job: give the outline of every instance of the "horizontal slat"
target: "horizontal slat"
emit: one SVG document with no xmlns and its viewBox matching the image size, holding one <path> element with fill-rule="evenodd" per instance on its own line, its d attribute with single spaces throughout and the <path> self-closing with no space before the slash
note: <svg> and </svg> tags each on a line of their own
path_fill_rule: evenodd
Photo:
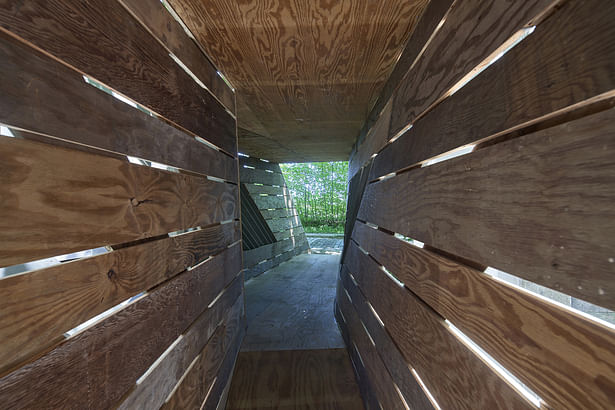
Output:
<svg viewBox="0 0 615 410">
<path fill-rule="evenodd" d="M 257 195 L 261 194 L 290 196 L 289 190 L 284 186 L 275 186 L 263 185 L 245 184 L 247 189 L 250 194 Z"/>
<path fill-rule="evenodd" d="M 230 244 L 239 240 L 239 223 L 216 225 L 172 238 L 165 238 L 121 249 L 108 253 L 20 275 L 3 278 L 0 283 L 0 338 L 3 342 L 0 346 L 0 374 L 45 348 L 61 341 L 64 333 L 91 318 L 140 292 L 151 288 L 224 249 Z"/>
<path fill-rule="evenodd" d="M 358 218 L 423 242 L 434 247 L 479 263 L 490 266 L 610 309 L 615 309 L 615 265 L 612 261 L 615 244 L 615 210 L 612 205 L 615 199 L 615 108 L 564 124 L 478 150 L 471 154 L 401 174 L 393 178 L 368 185 Z"/>
<path fill-rule="evenodd" d="M 240 167 L 240 182 L 246 184 L 253 183 L 251 184 L 258 183 L 266 185 L 270 185 L 285 186 L 284 178 L 282 174 L 273 173 L 262 170 Z"/>
<path fill-rule="evenodd" d="M 169 5 L 164 5 L 158 0 L 119 0 L 123 5 L 133 13 L 136 18 L 172 53 L 181 60 L 227 109 L 231 112 L 235 113 L 235 96 L 233 91 L 218 74 L 216 69 L 206 56 L 199 48 L 196 42 L 189 38 L 181 26 L 166 9 Z"/>
<path fill-rule="evenodd" d="M 291 249 L 295 246 L 295 242 L 294 238 L 289 238 L 284 240 L 270 244 L 265 245 L 251 250 L 244 251 L 243 258 L 244 267 L 249 268 L 264 260 L 266 260 L 285 252 Z"/>
<path fill-rule="evenodd" d="M 433 406 L 412 374 L 409 367 L 398 348 L 394 343 L 388 333 L 375 316 L 360 290 L 352 281 L 349 275 L 347 267 L 344 264 L 341 269 L 340 280 L 338 283 L 338 293 L 340 288 L 345 289 L 352 301 L 353 305 L 375 344 L 375 347 L 400 391 L 407 403 L 411 403 L 413 408 L 422 409 L 433 409 Z M 342 298 L 347 296 L 343 293 Z"/>
<path fill-rule="evenodd" d="M 358 350 L 366 370 L 367 375 L 379 401 L 384 409 L 404 409 L 405 407 L 399 395 L 395 389 L 391 376 L 382 361 L 375 347 L 370 340 L 371 336 L 367 332 L 356 311 L 344 291 L 342 286 L 338 283 L 336 301 L 344 318 L 345 318 L 350 338 Z"/>
<path fill-rule="evenodd" d="M 86 74 L 104 83 L 171 121 L 222 148 L 232 155 L 236 154 L 235 120 L 213 96 L 203 89 L 170 57 L 168 52 L 118 1 L 92 0 L 86 3 L 63 0 L 51 2 L 41 2 L 34 0 L 27 0 L 18 3 L 10 2 L 0 7 L 0 25 L 10 32 L 14 33 Z"/>
<path fill-rule="evenodd" d="M 475 67 L 491 54 L 516 32 L 528 24 L 555 2 L 554 0 L 533 0 L 518 2 L 503 2 L 496 0 L 467 0 L 453 5 L 441 27 L 436 33 L 421 57 L 407 74 L 394 95 L 393 116 L 391 122 L 391 137 L 418 117 L 424 111 Z"/>
<path fill-rule="evenodd" d="M 295 208 L 283 208 L 281 209 L 271 209 L 273 210 L 265 209 L 261 209 L 260 212 L 261 214 L 266 220 L 276 218 L 292 217 L 297 216 L 297 212 Z"/>
<path fill-rule="evenodd" d="M 268 270 L 273 268 L 297 255 L 298 255 L 310 249 L 306 240 L 296 244 L 294 248 L 291 250 L 276 256 L 271 259 L 267 260 L 266 262 L 260 263 L 244 271 L 245 279 L 248 280 Z"/>
<path fill-rule="evenodd" d="M 275 232 L 274 234 L 276 241 L 279 241 L 292 237 L 298 238 L 299 237 L 305 233 L 303 227 L 301 226 L 297 226 L 299 227 L 292 228 L 285 231 L 279 232 Z"/>
<path fill-rule="evenodd" d="M 273 162 L 263 161 L 257 158 L 253 157 L 247 157 L 239 156 L 240 166 L 246 165 L 261 170 L 269 170 L 275 173 L 281 174 L 282 172 L 280 167 L 278 163 Z"/>
<path fill-rule="evenodd" d="M 615 381 L 615 332 L 564 310 L 554 305 L 507 286 L 474 269 L 461 265 L 431 252 L 413 246 L 388 234 L 357 222 L 353 237 L 375 259 L 384 265 L 421 299 L 467 334 L 486 351 L 529 386 L 552 408 L 600 408 L 607 402 L 615 387 L 596 382 L 600 380 Z"/>
<path fill-rule="evenodd" d="M 259 209 L 270 209 L 289 208 L 293 208 L 292 199 L 290 196 L 270 196 L 252 195 L 252 198 Z"/>
<path fill-rule="evenodd" d="M 236 182 L 237 178 L 237 164 L 236 160 L 209 147 L 187 134 L 161 120 L 128 105 L 86 83 L 80 73 L 62 64 L 56 60 L 11 37 L 0 29 L 0 75 L 3 79 L 0 88 L 3 97 L 0 101 L 0 122 L 13 126 L 55 137 L 192 171 Z M 49 143 L 53 143 L 54 139 L 48 139 Z"/>
<path fill-rule="evenodd" d="M 282 232 L 292 228 L 301 227 L 301 222 L 298 216 L 293 217 L 283 218 L 270 219 L 266 221 L 271 230 L 275 233 L 278 232 Z"/>
<path fill-rule="evenodd" d="M 238 217 L 237 185 L 211 181 L 206 178 L 172 173 L 130 163 L 116 159 L 14 138 L 0 137 L 0 195 L 3 199 L 3 211 L 0 215 L 0 266 L 8 266 L 34 260 L 107 245 L 114 245 L 198 226 L 205 226 Z"/>
<path fill-rule="evenodd" d="M 527 124 L 538 118 L 615 89 L 615 42 L 611 41 L 615 34 L 615 2 L 606 4 L 600 0 L 591 0 L 582 2 L 566 1 L 548 18 L 537 26 L 533 33 L 456 93 L 442 102 L 416 123 L 406 134 L 383 150 L 375 159 L 371 179 L 381 176 L 456 148 Z"/>
<path fill-rule="evenodd" d="M 243 315 L 243 299 L 241 296 L 236 304 L 227 312 L 227 318 L 225 322 L 220 324 L 219 329 L 203 349 L 190 369 L 186 372 L 171 396 L 161 408 L 165 410 L 172 409 L 199 409 L 206 398 L 212 385 L 216 380 L 226 353 L 233 351 L 238 337 L 242 332 L 244 326 Z"/>
<path fill-rule="evenodd" d="M 243 307 L 242 280 L 235 280 L 219 299 L 194 322 L 182 338 L 152 371 L 134 387 L 134 389 L 118 408 L 120 410 L 128 410 L 137 408 L 144 409 L 157 409 L 161 407 L 189 367 L 199 354 L 203 355 L 203 351 L 209 352 L 215 346 L 219 344 L 220 339 L 224 337 L 225 325 L 235 311 Z M 205 355 L 213 362 L 216 356 Z"/>
<path fill-rule="evenodd" d="M 404 356 L 407 363 L 415 369 L 442 408 L 485 409 L 512 408 L 534 408 L 527 402 L 462 342 L 452 332 L 441 317 L 434 312 L 412 293 L 393 282 L 373 259 L 361 252 L 355 242 L 350 243 L 345 260 L 350 273 L 355 279 L 359 287 L 378 314 L 392 338 Z"/>
<path fill-rule="evenodd" d="M 37 360 L 0 379 L 0 401 L 5 407 L 18 409 L 35 408 L 58 408 L 71 409 L 108 408 L 115 404 L 133 386 L 136 381 L 178 336 L 183 333 L 206 308 L 209 303 L 236 277 L 241 268 L 240 246 L 236 245 L 194 269 L 186 272 L 165 283 L 111 316 L 88 328 Z"/>
<path fill-rule="evenodd" d="M 387 142 L 389 138 L 389 128 L 391 117 L 391 110 L 392 104 L 390 101 L 385 107 L 373 126 L 367 133 L 366 137 L 358 147 L 357 151 L 349 163 L 349 169 L 348 180 L 352 179 L 360 169 L 363 166 L 369 161 L 373 154 L 377 153 Z"/>
</svg>

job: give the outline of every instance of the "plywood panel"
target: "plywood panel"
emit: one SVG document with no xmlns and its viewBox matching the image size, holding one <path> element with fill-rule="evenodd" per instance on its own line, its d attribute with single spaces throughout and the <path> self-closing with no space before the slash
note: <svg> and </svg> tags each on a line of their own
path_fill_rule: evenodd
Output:
<svg viewBox="0 0 615 410">
<path fill-rule="evenodd" d="M 416 370 L 442 408 L 463 408 L 467 409 L 486 408 L 532 408 L 534 407 L 501 378 L 460 340 L 452 332 L 441 317 L 428 307 L 412 293 L 393 282 L 373 259 L 361 252 L 355 242 L 350 243 L 345 261 L 350 272 L 368 301 L 372 304 L 392 338 L 401 351 L 407 363 Z"/>
<path fill-rule="evenodd" d="M 232 155 L 236 154 L 235 121 L 219 102 L 210 94 L 199 86 L 169 55 L 168 51 L 117 1 L 96 0 L 85 3 L 67 1 L 43 2 L 29 0 L 17 3 L 8 1 L 0 9 L 0 24 L 4 29 L 21 37 L 74 67 L 78 70 L 102 82 L 182 127 L 224 149 Z"/>
<path fill-rule="evenodd" d="M 324 349 L 318 350 L 274 351 L 260 352 L 241 352 L 238 358 L 226 409 L 299 408 L 340 409 L 359 409 L 363 408 L 348 356 L 345 349 Z"/>
<path fill-rule="evenodd" d="M 69 339 L 57 348 L 35 361 L 0 379 L 0 400 L 5 406 L 16 409 L 35 408 L 58 408 L 75 409 L 112 407 L 133 385 L 136 381 L 165 350 L 207 307 L 220 291 L 234 279 L 241 268 L 240 246 L 236 245 L 196 268 L 186 272 L 157 288 L 116 313 Z"/>
<path fill-rule="evenodd" d="M 137 384 L 118 408 L 120 410 L 160 408 L 196 358 L 201 355 L 204 349 L 210 349 L 214 346 L 218 346 L 220 339 L 224 337 L 225 328 L 224 324 L 238 307 L 243 307 L 242 280 L 235 280 L 225 291 L 223 295 L 215 303 L 196 319 L 180 340 L 174 347 L 150 373 Z M 209 354 L 205 355 L 210 358 Z"/>
<path fill-rule="evenodd" d="M 416 123 L 406 134 L 390 145 L 376 157 L 372 171 L 372 179 L 427 159 L 452 149 L 528 124 L 535 119 L 584 101 L 603 93 L 611 92 L 615 87 L 615 43 L 609 40 L 615 36 L 615 27 L 612 23 L 615 13 L 615 3 L 610 3 L 606 6 L 599 0 L 583 2 L 565 2 L 548 18 L 536 27 L 535 32 L 529 36 L 456 93 L 442 102 Z"/>
<path fill-rule="evenodd" d="M 244 101 L 267 132 L 264 138 L 239 140 L 242 152 L 278 162 L 331 160 L 346 160 L 356 136 L 422 11 L 428 1 L 289 2 L 284 1 L 235 3 L 223 1 L 175 1 L 170 2 L 211 56 L 237 89 L 238 101 Z M 281 145 L 271 144 L 268 153 L 260 148 L 268 139 Z M 242 127 L 242 111 L 240 107 L 238 118 Z"/>
<path fill-rule="evenodd" d="M 236 160 L 203 144 L 190 135 L 117 99 L 86 83 L 81 74 L 39 51 L 15 39 L 0 29 L 0 75 L 3 79 L 0 88 L 3 97 L 0 101 L 0 123 L 99 148 L 233 181 L 237 181 Z M 49 138 L 50 143 L 58 141 Z"/>
<path fill-rule="evenodd" d="M 192 227 L 203 226 L 236 218 L 238 214 L 236 185 L 211 181 L 201 177 L 173 173 L 143 166 L 135 165 L 120 160 L 13 138 L 1 137 L 0 142 L 0 173 L 2 180 L 0 191 L 3 201 L 3 211 L 0 217 L 0 241 L 3 245 L 0 251 L 0 265 L 8 266 L 29 261 L 107 245 L 113 245 L 163 234 Z"/>
<path fill-rule="evenodd" d="M 125 300 L 153 287 L 213 255 L 222 251 L 229 245 L 239 239 L 239 222 L 230 224 L 216 225 L 172 238 L 165 238 L 117 250 L 109 253 L 19 275 L 3 278 L 0 287 L 0 338 L 4 341 L 0 347 L 0 374 L 33 355 L 61 341 L 65 332 Z"/>
<path fill-rule="evenodd" d="M 615 309 L 615 290 L 612 278 L 615 271 L 612 251 L 615 246 L 613 234 L 615 215 L 612 205 L 615 198 L 614 125 L 615 109 L 606 111 L 479 150 L 471 154 L 401 174 L 393 178 L 368 185 L 358 218 L 410 237 L 445 251 L 504 271 L 610 309 Z"/>
<path fill-rule="evenodd" d="M 173 17 L 167 9 L 168 5 L 163 5 L 161 1 L 155 0 L 119 0 L 165 47 L 185 64 L 218 100 L 231 112 L 235 113 L 235 99 L 234 92 L 217 73 L 216 69 L 199 47 L 185 32 L 183 28 Z"/>
<path fill-rule="evenodd" d="M 360 245 L 418 296 L 444 317 L 452 322 L 539 395 L 547 404 L 555 408 L 599 408 L 609 401 L 609 397 L 615 390 L 615 385 L 607 383 L 596 383 L 596 380 L 615 380 L 615 334 L 612 330 L 587 320 L 549 303 L 507 286 L 474 269 L 461 265 L 429 251 L 415 247 L 388 234 L 357 222 L 353 235 Z"/>
</svg>

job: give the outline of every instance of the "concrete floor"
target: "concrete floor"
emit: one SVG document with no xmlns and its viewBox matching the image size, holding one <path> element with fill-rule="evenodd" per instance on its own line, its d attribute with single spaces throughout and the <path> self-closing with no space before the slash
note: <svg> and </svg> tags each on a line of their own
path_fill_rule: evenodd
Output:
<svg viewBox="0 0 615 410">
<path fill-rule="evenodd" d="M 339 264 L 339 255 L 321 254 L 302 254 L 246 282 L 245 286 L 248 327 L 241 351 L 321 349 L 342 348 L 344 343 L 334 318 L 334 302 Z"/>
</svg>

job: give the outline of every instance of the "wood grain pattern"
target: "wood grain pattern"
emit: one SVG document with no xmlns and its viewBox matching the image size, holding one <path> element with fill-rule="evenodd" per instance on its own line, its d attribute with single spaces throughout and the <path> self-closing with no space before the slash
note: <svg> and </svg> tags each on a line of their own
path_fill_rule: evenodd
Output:
<svg viewBox="0 0 615 410">
<path fill-rule="evenodd" d="M 422 161 L 447 151 L 526 124 L 540 117 L 615 89 L 615 43 L 609 40 L 615 35 L 615 27 L 612 23 L 615 13 L 615 3 L 604 7 L 600 0 L 583 2 L 565 2 L 548 18 L 536 27 L 535 32 L 529 36 L 456 93 L 442 102 L 421 119 L 402 137 L 385 148 L 375 159 L 371 179 Z"/>
<path fill-rule="evenodd" d="M 237 185 L 211 181 L 201 177 L 172 173 L 106 157 L 3 136 L 0 140 L 0 195 L 3 199 L 3 211 L 0 217 L 0 266 L 8 266 L 34 260 L 107 245 L 113 245 L 159 235 L 196 226 L 204 226 L 238 217 Z"/>
<path fill-rule="evenodd" d="M 431 0 L 425 8 L 403 50 L 390 75 L 386 81 L 359 134 L 350 157 L 349 169 L 351 176 L 365 163 L 364 157 L 355 158 L 358 152 L 364 153 L 371 151 L 369 155 L 379 151 L 384 144 L 379 142 L 373 141 L 367 135 L 379 119 L 382 112 L 410 68 L 416 59 L 420 57 L 426 44 L 450 8 L 454 0 Z M 386 129 L 386 140 L 388 140 L 388 123 Z M 361 147 L 365 141 L 370 145 Z"/>
<path fill-rule="evenodd" d="M 335 160 L 347 160 L 354 139 L 421 13 L 428 2 L 424 0 L 405 1 L 303 2 L 274 1 L 266 3 L 231 3 L 219 0 L 206 2 L 174 0 L 170 2 L 200 42 L 237 89 L 239 126 L 246 127 L 242 122 L 243 112 L 239 102 L 243 100 L 268 133 L 265 137 L 281 146 L 272 145 L 266 154 L 261 148 L 265 138 L 240 140 L 241 150 L 251 155 L 264 154 L 264 158 L 278 162 Z"/>
<path fill-rule="evenodd" d="M 327 409 L 363 409 L 361 398 L 351 368 L 351 364 L 345 349 L 324 349 L 320 350 L 305 350 L 250 352 L 241 352 L 238 358 L 227 405 L 227 410 L 240 409 L 306 409 L 310 408 Z"/>
<path fill-rule="evenodd" d="M 114 405 L 134 384 L 137 380 L 176 338 L 188 328 L 220 291 L 234 279 L 241 268 L 240 246 L 236 245 L 221 254 L 192 270 L 186 272 L 165 283 L 116 313 L 69 339 L 60 346 L 39 359 L 0 379 L 0 403 L 9 408 L 54 408 L 77 409 L 108 408 Z"/>
<path fill-rule="evenodd" d="M 66 1 L 46 2 L 28 0 L 20 2 L 4 2 L 0 7 L 0 25 L 6 30 L 19 36 L 58 58 L 145 106 L 167 119 L 222 148 L 232 155 L 236 155 L 235 121 L 215 98 L 201 87 L 171 59 L 168 52 L 155 38 L 116 1 L 93 0 L 86 3 Z"/>
<path fill-rule="evenodd" d="M 172 238 L 165 238 L 117 250 L 109 253 L 2 279 L 0 283 L 0 337 L 3 342 L 0 348 L 0 374 L 4 374 L 11 368 L 35 354 L 61 341 L 65 332 L 127 299 L 153 287 L 211 256 L 220 252 L 239 239 L 239 222 L 230 224 L 216 225 Z"/>
<path fill-rule="evenodd" d="M 556 306 L 507 286 L 474 269 L 458 264 L 431 252 L 417 248 L 388 234 L 357 222 L 353 236 L 359 244 L 425 302 L 459 328 L 540 396 L 552 408 L 605 408 L 615 392 L 615 334 L 612 330 L 573 314 Z"/>
<path fill-rule="evenodd" d="M 191 364 L 204 349 L 209 349 L 220 344 L 220 339 L 224 337 L 225 325 L 236 310 L 243 307 L 242 285 L 241 280 L 235 280 L 224 292 L 222 296 L 209 308 L 201 314 L 184 334 L 182 338 L 154 369 L 138 384 L 134 388 L 117 408 L 121 410 L 137 409 L 154 409 L 162 406 Z"/>
<path fill-rule="evenodd" d="M 360 319 L 365 326 L 375 344 L 376 349 L 396 385 L 397 385 L 406 402 L 416 409 L 433 409 L 433 406 L 412 374 L 406 361 L 386 330 L 380 323 L 374 314 L 357 285 L 355 285 L 350 276 L 347 268 L 344 264 L 341 269 L 340 280 L 338 283 L 338 298 L 344 298 L 347 296 L 339 292 L 344 289 L 350 297 Z"/>
<path fill-rule="evenodd" d="M 534 407 L 501 378 L 460 340 L 452 332 L 441 317 L 428 307 L 412 293 L 393 282 L 373 259 L 361 252 L 355 242 L 351 242 L 348 248 L 346 259 L 347 266 L 367 300 L 372 304 L 392 338 L 404 356 L 407 363 L 415 369 L 442 408 L 488 409 L 507 408 L 532 408 Z"/>
<path fill-rule="evenodd" d="M 400 396 L 395 389 L 393 380 L 371 340 L 371 336 L 360 319 L 351 301 L 344 292 L 344 288 L 338 285 L 337 292 L 336 302 L 346 321 L 350 338 L 358 350 L 366 370 L 367 375 L 375 391 L 376 396 L 384 409 L 404 409 L 406 408 Z"/>
<path fill-rule="evenodd" d="M 239 297 L 237 302 L 227 311 L 226 320 L 220 324 L 219 328 L 199 354 L 197 359 L 181 380 L 171 396 L 161 408 L 165 410 L 174 409 L 200 409 L 217 377 L 226 353 L 230 353 L 233 349 L 238 337 L 242 333 L 244 325 L 243 320 L 243 298 Z"/>
<path fill-rule="evenodd" d="M 236 182 L 237 178 L 236 163 L 233 159 L 199 142 L 193 137 L 159 119 L 133 108 L 84 82 L 82 74 L 68 67 L 54 59 L 15 39 L 0 29 L 0 76 L 5 80 L 0 83 L 0 91 L 4 97 L 0 101 L 0 122 L 20 128 L 118 153 L 125 154 Z M 49 143 L 57 141 L 50 138 Z"/>
<path fill-rule="evenodd" d="M 235 113 L 235 99 L 234 92 L 217 73 L 217 70 L 195 42 L 186 34 L 184 30 L 160 1 L 156 0 L 118 0 L 125 6 L 165 47 L 185 64 L 207 88 L 231 113 Z"/>
<path fill-rule="evenodd" d="M 368 186 L 358 218 L 418 240 L 445 251 L 485 265 L 490 266 L 610 309 L 615 309 L 615 285 L 612 280 L 615 264 L 611 263 L 615 244 L 613 235 L 615 215 L 612 205 L 615 195 L 614 128 L 615 108 L 482 149 L 473 153 L 424 168 L 416 169 Z"/>
</svg>

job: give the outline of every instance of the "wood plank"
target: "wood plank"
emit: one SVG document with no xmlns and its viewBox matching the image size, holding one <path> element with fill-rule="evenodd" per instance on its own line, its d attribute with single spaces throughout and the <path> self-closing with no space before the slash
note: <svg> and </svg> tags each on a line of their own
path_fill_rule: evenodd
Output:
<svg viewBox="0 0 615 410">
<path fill-rule="evenodd" d="M 377 262 L 382 263 L 413 292 L 437 312 L 449 320 L 540 396 L 548 406 L 555 408 L 601 408 L 615 392 L 615 382 L 598 383 L 598 379 L 615 381 L 615 332 L 551 304 L 505 285 L 480 272 L 423 249 L 417 248 L 391 235 L 357 222 L 353 237 Z"/>
<path fill-rule="evenodd" d="M 0 29 L 0 76 L 5 80 L 0 83 L 0 91 L 4 97 L 0 101 L 0 122 L 16 127 L 110 151 L 145 159 L 236 182 L 237 178 L 236 161 L 198 141 L 193 137 L 157 118 L 138 110 L 84 82 L 82 74 L 16 39 Z M 50 144 L 55 139 L 47 139 Z"/>
<path fill-rule="evenodd" d="M 201 408 L 206 410 L 223 409 L 225 408 L 223 401 L 223 391 L 227 386 L 232 377 L 236 361 L 239 353 L 239 349 L 245 334 L 245 315 L 243 318 L 243 324 L 239 329 L 237 336 L 229 349 L 228 349 L 223 361 L 219 369 L 218 374 L 212 388 L 204 402 L 201 406 Z"/>
<path fill-rule="evenodd" d="M 400 396 L 395 389 L 393 380 L 372 342 L 371 336 L 360 319 L 351 301 L 344 292 L 343 288 L 338 284 L 336 302 L 345 319 L 348 328 L 349 336 L 359 352 L 366 370 L 367 376 L 375 390 L 376 396 L 384 409 L 407 409 Z"/>
<path fill-rule="evenodd" d="M 334 303 L 334 312 L 335 318 L 345 343 L 352 365 L 355 376 L 365 408 L 369 410 L 381 410 L 382 408 L 375 395 L 374 390 L 368 378 L 367 373 L 356 348 L 353 344 L 350 338 L 348 328 L 337 302 Z"/>
<path fill-rule="evenodd" d="M 294 228 L 301 226 L 301 222 L 298 216 L 294 216 L 294 217 L 270 219 L 266 221 L 268 225 L 274 234 L 277 232 L 283 232 L 289 229 Z"/>
<path fill-rule="evenodd" d="M 241 352 L 238 357 L 227 406 L 227 410 L 240 409 L 251 409 L 276 408 L 280 409 L 303 408 L 334 409 L 363 409 L 361 397 L 353 374 L 351 364 L 345 349 L 322 349 L 318 350 L 293 350 L 250 352 Z"/>
<path fill-rule="evenodd" d="M 291 249 L 295 246 L 295 242 L 294 238 L 289 238 L 287 239 L 253 249 L 249 250 L 243 252 L 244 267 L 249 268 L 264 260 L 266 260 L 285 252 Z"/>
<path fill-rule="evenodd" d="M 0 338 L 4 341 L 0 347 L 0 374 L 3 374 L 36 353 L 44 350 L 61 341 L 65 332 L 125 300 L 153 287 L 211 256 L 224 250 L 230 244 L 239 240 L 239 222 L 211 226 L 198 231 L 170 238 L 165 238 L 121 249 L 94 257 L 87 258 L 24 274 L 3 278 L 0 284 Z"/>
<path fill-rule="evenodd" d="M 292 228 L 285 231 L 279 232 L 274 233 L 274 234 L 276 241 L 280 241 L 286 239 L 290 237 L 300 237 L 300 236 L 305 234 L 304 230 L 302 226 L 297 226 L 299 227 Z"/>
<path fill-rule="evenodd" d="M 274 256 L 273 258 L 266 261 L 258 264 L 244 271 L 245 279 L 248 280 L 266 271 L 271 269 L 288 260 L 308 250 L 309 246 L 306 239 L 305 242 L 297 243 L 293 249 L 279 255 Z"/>
<path fill-rule="evenodd" d="M 389 130 L 391 115 L 392 104 L 390 101 L 384 108 L 380 115 L 368 132 L 363 141 L 358 147 L 357 151 L 354 156 L 351 157 L 349 164 L 348 179 L 351 180 L 362 167 L 371 159 L 373 155 L 380 151 L 381 148 L 385 146 L 389 138 Z"/>
<path fill-rule="evenodd" d="M 240 156 L 239 159 L 241 168 L 245 165 L 251 167 L 261 170 L 269 170 L 275 173 L 282 174 L 281 168 L 280 168 L 279 164 L 275 162 L 265 161 L 255 157 L 248 157 Z"/>
<path fill-rule="evenodd" d="M 393 282 L 374 260 L 360 251 L 355 242 L 350 243 L 346 260 L 347 266 L 367 300 L 371 303 L 409 365 L 413 367 L 442 408 L 488 409 L 507 408 L 535 408 L 528 402 L 500 377 L 459 339 L 454 335 L 443 319 L 409 291 Z"/>
<path fill-rule="evenodd" d="M 18 3 L 5 3 L 0 9 L 0 25 L 6 30 L 19 36 L 92 77 L 136 101 L 165 118 L 220 147 L 232 155 L 236 155 L 235 120 L 213 96 L 199 86 L 169 55 L 168 51 L 135 19 L 119 3 L 102 0 L 93 0 L 86 3 L 63 0 L 50 3 L 41 3 L 35 0 L 28 0 Z"/>
<path fill-rule="evenodd" d="M 263 209 L 259 210 L 261 214 L 266 220 L 276 218 L 293 217 L 298 215 L 295 208 L 283 208 L 281 209 Z"/>
<path fill-rule="evenodd" d="M 615 13 L 615 4 L 610 3 L 605 8 L 600 0 L 593 0 L 585 2 L 565 2 L 548 18 L 536 27 L 535 31 L 496 62 L 452 96 L 446 99 L 422 118 L 402 137 L 390 145 L 375 158 L 371 179 L 417 163 L 447 151 L 491 136 L 527 125 L 538 118 L 613 90 L 615 86 L 615 43 L 609 40 L 615 36 L 615 27 L 612 23 Z"/>
<path fill-rule="evenodd" d="M 252 195 L 252 198 L 259 209 L 270 209 L 291 208 L 293 207 L 292 198 L 289 196 L 282 196 L 266 195 L 268 196 L 260 195 Z"/>
<path fill-rule="evenodd" d="M 119 0 L 150 32 L 155 37 L 172 53 L 181 60 L 222 104 L 230 113 L 235 113 L 235 96 L 233 91 L 217 73 L 217 70 L 195 41 L 188 36 L 182 27 L 165 7 L 171 7 L 157 0 Z"/>
<path fill-rule="evenodd" d="M 266 185 L 270 185 L 285 186 L 284 178 L 282 174 L 273 173 L 262 170 L 240 167 L 240 182 L 245 184 L 254 183 L 258 183 Z"/>
<path fill-rule="evenodd" d="M 203 349 L 185 374 L 172 394 L 160 409 L 166 410 L 171 409 L 199 409 L 206 399 L 218 376 L 226 352 L 232 352 L 239 336 L 245 327 L 243 315 L 243 297 L 239 297 L 238 300 L 228 312 L 226 321 L 220 324 L 219 329 Z"/>
<path fill-rule="evenodd" d="M 273 186 L 265 185 L 245 184 L 248 191 L 251 194 L 255 196 L 261 194 L 273 195 L 290 196 L 290 192 L 286 186 Z"/>
<path fill-rule="evenodd" d="M 0 137 L 0 166 L 1 174 L 0 195 L 4 200 L 0 223 L 0 266 L 8 266 L 34 260 L 102 246 L 119 244 L 198 226 L 205 226 L 238 217 L 237 186 L 208 180 L 202 177 L 172 173 L 111 158 L 14 138 Z"/>
<path fill-rule="evenodd" d="M 455 255 L 507 272 L 610 309 L 615 309 L 615 264 L 611 262 L 615 245 L 615 212 L 612 206 L 615 196 L 613 181 L 615 176 L 615 108 L 481 149 L 476 152 L 423 168 L 415 169 L 367 187 L 359 215 L 360 219 L 399 233 Z"/>
<path fill-rule="evenodd" d="M 135 386 L 128 396 L 119 406 L 119 410 L 160 408 L 181 379 L 197 356 L 212 358 L 210 354 L 211 350 L 223 345 L 220 340 L 224 340 L 225 326 L 237 311 L 242 309 L 244 300 L 241 280 L 235 280 L 232 285 L 224 291 L 223 295 L 194 322 L 174 347 L 150 373 Z"/>
<path fill-rule="evenodd" d="M 372 108 L 357 138 L 354 153 L 351 153 L 349 164 L 349 180 L 366 161 L 364 154 L 370 151 L 369 155 L 379 151 L 388 139 L 388 132 L 389 124 L 381 125 L 386 131 L 385 141 L 378 140 L 370 141 L 374 138 L 366 137 L 376 122 L 382 122 L 380 118 L 395 91 L 416 59 L 421 56 L 423 49 L 451 6 L 454 0 L 431 0 L 427 5 L 416 26 L 406 44 L 396 64 L 383 87 L 378 99 Z M 370 145 L 361 147 L 365 141 Z M 357 157 L 359 153 L 363 154 Z"/>
<path fill-rule="evenodd" d="M 358 287 L 352 280 L 347 268 L 344 264 L 341 269 L 340 278 L 340 282 L 338 282 L 338 290 L 343 289 L 347 292 L 351 299 L 353 305 L 375 344 L 376 349 L 396 385 L 397 385 L 406 402 L 412 405 L 412 408 L 423 409 L 433 409 L 433 406 L 411 372 L 406 361 L 386 330 L 381 324 Z M 339 297 L 342 298 L 346 297 L 346 294 Z"/>
<path fill-rule="evenodd" d="M 124 308 L 69 339 L 49 353 L 0 379 L 0 400 L 6 407 L 18 409 L 27 408 L 61 408 L 70 409 L 107 408 L 113 406 L 132 388 L 136 381 L 178 336 L 183 333 L 206 308 L 209 303 L 236 277 L 241 268 L 240 246 L 236 245 L 194 269 L 186 272 L 165 283 Z"/>
</svg>

